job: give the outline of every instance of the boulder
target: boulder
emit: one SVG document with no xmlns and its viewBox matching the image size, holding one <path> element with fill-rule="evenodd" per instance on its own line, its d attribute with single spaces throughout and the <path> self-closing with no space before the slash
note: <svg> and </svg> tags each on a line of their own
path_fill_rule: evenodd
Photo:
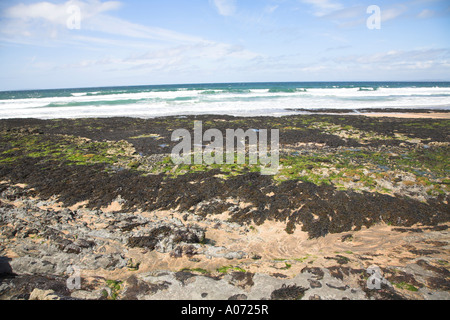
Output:
<svg viewBox="0 0 450 320">
<path fill-rule="evenodd" d="M 45 290 L 37 289 L 37 288 L 33 290 L 30 295 L 29 300 L 61 300 L 61 296 L 60 298 L 53 290 Z"/>
</svg>

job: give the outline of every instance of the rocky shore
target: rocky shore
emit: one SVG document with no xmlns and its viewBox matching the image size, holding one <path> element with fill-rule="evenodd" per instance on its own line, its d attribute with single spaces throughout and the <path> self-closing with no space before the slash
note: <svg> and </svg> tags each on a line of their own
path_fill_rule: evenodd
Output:
<svg viewBox="0 0 450 320">
<path fill-rule="evenodd" d="M 159 300 L 212 299 L 216 300 L 377 299 L 450 299 L 449 242 L 449 120 L 421 119 L 373 118 L 343 115 L 305 115 L 285 118 L 238 118 L 222 116 L 182 117 L 147 119 L 120 118 L 63 120 L 0 120 L 0 299 L 70 300 L 135 299 Z M 202 120 L 206 129 L 211 128 L 280 129 L 281 156 L 279 173 L 274 176 L 261 176 L 257 167 L 248 165 L 178 166 L 170 162 L 167 155 L 175 144 L 170 138 L 172 131 L 179 128 L 193 129 L 193 120 Z M 381 286 L 373 289 L 370 280 Z"/>
</svg>

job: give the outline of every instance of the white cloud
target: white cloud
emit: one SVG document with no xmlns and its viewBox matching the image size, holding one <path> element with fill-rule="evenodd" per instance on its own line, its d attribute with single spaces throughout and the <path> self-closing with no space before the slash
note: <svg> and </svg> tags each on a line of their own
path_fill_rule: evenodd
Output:
<svg viewBox="0 0 450 320">
<path fill-rule="evenodd" d="M 73 0 L 60 4 L 41 2 L 28 5 L 22 4 L 9 7 L 1 13 L 2 21 L 0 28 L 0 43 L 7 41 L 17 44 L 51 47 L 79 48 L 82 54 L 55 61 L 49 60 L 46 67 L 50 70 L 79 70 L 93 69 L 103 72 L 141 70 L 145 72 L 196 72 L 219 69 L 223 71 L 241 67 L 261 55 L 247 49 L 243 46 L 207 40 L 203 38 L 166 29 L 134 23 L 111 15 L 110 11 L 120 8 L 121 3 L 114 1 L 103 2 L 96 0 Z M 82 19 L 80 31 L 72 32 L 67 27 L 67 8 L 74 4 L 80 6 Z M 221 7 L 222 13 L 227 14 L 232 13 L 232 8 Z M 35 61 L 32 66 L 37 66 Z"/>
<path fill-rule="evenodd" d="M 21 41 L 20 37 L 29 39 L 34 37 L 38 42 L 48 38 L 52 39 L 63 38 L 62 35 L 66 38 L 69 31 L 67 28 L 67 22 L 71 15 L 68 11 L 68 7 L 75 6 L 80 7 L 81 17 L 81 29 L 108 34 L 132 38 L 157 40 L 164 42 L 188 43 L 193 42 L 202 41 L 201 38 L 161 28 L 151 27 L 133 23 L 107 14 L 107 12 L 121 8 L 121 3 L 117 1 L 112 1 L 102 2 L 98 0 L 89 0 L 85 1 L 77 0 L 70 0 L 61 4 L 55 4 L 47 2 L 41 2 L 27 5 L 21 4 L 8 8 L 3 11 L 2 15 L 5 19 L 0 28 L 0 33 L 10 37 L 10 41 L 17 42 Z"/>
<path fill-rule="evenodd" d="M 356 55 L 346 56 L 334 59 L 335 62 L 339 64 L 343 64 L 363 66 L 369 66 L 375 69 L 391 70 L 396 69 L 423 69 L 446 65 L 450 59 L 450 49 L 424 49 L 420 50 L 414 50 L 406 51 L 394 50 L 367 55 Z"/>
<path fill-rule="evenodd" d="M 98 31 L 111 34 L 134 38 L 159 40 L 165 42 L 191 42 L 202 41 L 201 38 L 177 32 L 162 28 L 146 26 L 129 22 L 129 21 L 106 15 L 100 15 L 93 19 L 86 21 L 85 27 L 94 31 Z"/>
<path fill-rule="evenodd" d="M 276 11 L 279 7 L 279 5 L 274 5 L 272 6 L 267 6 L 264 11 L 265 11 L 265 13 L 271 14 Z"/>
<path fill-rule="evenodd" d="M 329 20 L 337 24 L 341 28 L 349 28 L 366 24 L 368 16 L 367 11 L 367 6 L 357 5 L 356 6 L 348 7 L 333 11 L 327 14 L 320 16 L 321 18 Z M 381 7 L 381 21 L 386 22 L 397 18 L 405 13 L 409 8 L 405 5 L 399 5 L 391 7 Z"/>
<path fill-rule="evenodd" d="M 393 7 L 395 8 L 384 9 L 382 8 L 381 12 L 381 16 L 382 22 L 386 22 L 387 21 L 392 20 L 398 17 L 407 11 L 408 8 L 406 6 L 402 5 L 403 6 Z"/>
<path fill-rule="evenodd" d="M 97 0 L 93 0 L 86 2 L 75 0 L 71 0 L 61 4 L 55 4 L 47 2 L 42 2 L 26 5 L 22 3 L 12 7 L 8 8 L 4 11 L 4 15 L 6 18 L 17 19 L 25 21 L 29 21 L 34 19 L 38 19 L 65 26 L 70 15 L 67 10 L 72 6 L 75 6 L 81 9 L 83 19 L 88 19 L 97 15 L 103 12 L 119 9 L 122 3 L 114 1 L 101 2 Z"/>
<path fill-rule="evenodd" d="M 334 20 L 339 20 L 352 19 L 357 17 L 366 16 L 366 11 L 367 7 L 361 6 L 353 6 L 351 7 L 345 8 L 334 11 L 329 14 L 328 14 L 323 17 L 329 19 Z"/>
<path fill-rule="evenodd" d="M 317 66 L 313 66 L 305 67 L 300 69 L 301 71 L 309 73 L 312 72 L 312 73 L 317 72 L 323 71 L 329 69 L 328 67 L 321 65 L 315 65 Z"/>
<path fill-rule="evenodd" d="M 425 9 L 423 10 L 419 13 L 417 17 L 423 19 L 430 18 L 434 16 L 435 15 L 435 11 L 427 9 Z"/>
<path fill-rule="evenodd" d="M 213 0 L 214 5 L 216 8 L 219 14 L 225 16 L 229 16 L 233 15 L 236 11 L 236 0 Z"/>
<path fill-rule="evenodd" d="M 126 58 L 104 58 L 84 60 L 74 63 L 65 65 L 64 68 L 84 68 L 88 67 L 110 65 L 116 68 L 127 69 L 138 69 L 151 68 L 154 72 L 155 68 L 164 70 L 164 66 L 178 67 L 179 69 L 190 67 L 194 68 L 195 65 L 204 65 L 210 63 L 217 65 L 217 61 L 235 63 L 248 62 L 254 59 L 261 58 L 261 55 L 248 50 L 241 46 L 207 41 L 197 43 L 182 45 L 154 50 L 148 52 L 144 54 L 133 54 Z"/>
<path fill-rule="evenodd" d="M 301 0 L 302 2 L 313 6 L 315 10 L 314 15 L 315 15 L 320 17 L 331 13 L 332 12 L 339 10 L 343 8 L 343 4 L 336 2 L 332 0 Z"/>
</svg>

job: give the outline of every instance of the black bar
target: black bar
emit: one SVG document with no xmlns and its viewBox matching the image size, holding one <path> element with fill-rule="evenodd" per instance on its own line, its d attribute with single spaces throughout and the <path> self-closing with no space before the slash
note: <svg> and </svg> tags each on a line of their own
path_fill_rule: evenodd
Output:
<svg viewBox="0 0 450 320">
<path fill-rule="evenodd" d="M 8 310 L 16 313 L 25 310 L 32 310 L 33 314 L 48 315 L 54 315 L 60 318 L 65 315 L 70 315 L 75 317 L 98 316 L 105 320 L 111 317 L 117 318 L 121 316 L 141 315 L 145 319 L 152 319 L 156 317 L 163 320 L 178 319 L 279 319 L 295 317 L 297 319 L 304 319 L 316 316 L 324 317 L 329 316 L 333 318 L 354 316 L 365 317 L 369 315 L 378 316 L 383 320 L 387 311 L 391 317 L 397 315 L 403 317 L 414 316 L 425 307 L 432 307 L 433 313 L 437 314 L 441 307 L 443 312 L 449 301 L 271 301 L 262 300 L 260 301 L 0 301 L 0 308 L 5 315 Z"/>
</svg>

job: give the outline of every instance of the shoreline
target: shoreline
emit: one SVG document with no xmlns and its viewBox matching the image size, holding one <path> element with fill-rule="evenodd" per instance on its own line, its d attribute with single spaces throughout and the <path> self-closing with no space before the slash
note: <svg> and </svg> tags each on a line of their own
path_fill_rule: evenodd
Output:
<svg viewBox="0 0 450 320">
<path fill-rule="evenodd" d="M 27 120 L 33 120 L 50 121 L 54 120 L 99 119 L 122 118 L 151 120 L 152 119 L 177 118 L 208 117 L 222 117 L 245 118 L 247 119 L 265 117 L 263 118 L 283 118 L 300 116 L 317 115 L 344 116 L 386 117 L 429 119 L 450 119 L 450 110 L 444 109 L 430 109 L 378 108 L 372 109 L 284 109 L 287 111 L 294 111 L 299 113 L 283 115 L 243 115 L 221 114 L 190 114 L 168 115 L 160 115 L 152 117 L 136 116 L 110 116 L 61 118 L 57 117 L 51 118 L 27 117 L 23 118 L 0 118 L 0 121 L 6 121 L 10 120 L 14 121 Z"/>
<path fill-rule="evenodd" d="M 435 112 L 433 113 L 365 113 L 361 114 L 362 116 L 371 117 L 390 117 L 402 118 L 429 119 L 450 119 L 450 113 L 445 113 Z"/>
<path fill-rule="evenodd" d="M 307 109 L 297 109 L 295 110 L 305 112 L 305 114 L 312 114 L 335 115 L 352 115 L 356 116 L 377 117 L 409 118 L 426 119 L 450 119 L 450 110 L 436 109 L 392 109 L 386 108 L 388 109 L 371 109 L 349 110 L 340 110 L 332 109 L 328 110 L 324 109 L 320 109 L 312 111 L 308 111 Z"/>
</svg>

